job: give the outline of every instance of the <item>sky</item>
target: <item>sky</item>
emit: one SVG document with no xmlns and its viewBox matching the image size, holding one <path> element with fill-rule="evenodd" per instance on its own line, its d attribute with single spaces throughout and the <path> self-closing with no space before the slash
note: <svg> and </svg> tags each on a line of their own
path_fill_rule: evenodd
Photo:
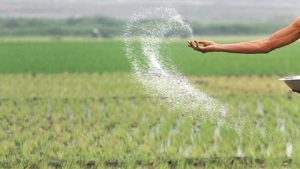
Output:
<svg viewBox="0 0 300 169">
<path fill-rule="evenodd" d="M 0 0 L 0 17 L 12 17 L 43 18 L 57 19 L 62 18 L 94 16 L 107 16 L 119 19 L 126 19 L 135 11 L 140 11 L 148 7 L 163 6 L 171 6 L 177 9 L 182 16 L 188 20 L 223 21 L 233 20 L 242 21 L 250 21 L 283 20 L 290 21 L 300 16 L 300 0 L 233 0 Z"/>
</svg>

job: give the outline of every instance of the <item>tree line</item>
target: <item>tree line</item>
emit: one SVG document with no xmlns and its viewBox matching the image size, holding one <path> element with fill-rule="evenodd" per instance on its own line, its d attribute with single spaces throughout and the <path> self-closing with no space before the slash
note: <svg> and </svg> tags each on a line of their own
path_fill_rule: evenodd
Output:
<svg viewBox="0 0 300 169">
<path fill-rule="evenodd" d="M 0 36 L 3 37 L 34 36 L 56 36 L 54 37 L 72 36 L 87 37 L 92 36 L 96 37 L 109 38 L 120 37 L 122 33 L 123 27 L 127 21 L 118 19 L 100 16 L 94 17 L 71 18 L 55 20 L 53 19 L 20 18 L 0 18 Z M 215 36 L 224 35 L 257 35 L 270 34 L 281 28 L 285 27 L 288 23 L 278 22 L 245 22 L 241 21 L 231 22 L 212 22 L 188 21 L 192 27 L 194 35 L 198 35 L 201 36 L 206 35 L 210 36 L 217 35 Z"/>
</svg>

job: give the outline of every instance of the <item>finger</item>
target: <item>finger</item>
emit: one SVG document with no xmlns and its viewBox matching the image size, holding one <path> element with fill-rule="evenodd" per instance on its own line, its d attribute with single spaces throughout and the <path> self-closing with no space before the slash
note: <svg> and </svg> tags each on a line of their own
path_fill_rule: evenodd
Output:
<svg viewBox="0 0 300 169">
<path fill-rule="evenodd" d="M 204 47 L 209 45 L 209 42 L 207 41 L 200 41 L 198 42 L 204 46 Z"/>
<path fill-rule="evenodd" d="M 199 49 L 199 41 L 195 40 L 194 42 L 196 43 L 196 48 Z"/>
<path fill-rule="evenodd" d="M 188 46 L 195 49 L 195 47 L 192 41 L 188 41 Z"/>
<path fill-rule="evenodd" d="M 198 41 L 200 44 L 205 44 L 207 42 L 205 41 L 200 41 L 202 40 Z"/>
</svg>

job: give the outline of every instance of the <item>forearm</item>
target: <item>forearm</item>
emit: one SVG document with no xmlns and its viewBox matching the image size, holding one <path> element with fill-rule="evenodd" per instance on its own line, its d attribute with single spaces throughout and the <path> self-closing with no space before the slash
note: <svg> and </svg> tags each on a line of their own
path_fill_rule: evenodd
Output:
<svg viewBox="0 0 300 169">
<path fill-rule="evenodd" d="M 220 52 L 241 53 L 251 54 L 260 53 L 267 53 L 275 49 L 285 46 L 294 42 L 300 38 L 300 18 L 298 18 L 289 26 L 276 32 L 266 39 L 254 41 L 237 43 L 235 44 L 223 44 L 225 45 L 216 44 L 214 47 L 214 51 Z"/>
<path fill-rule="evenodd" d="M 214 47 L 213 51 L 217 52 L 221 52 L 238 53 L 251 54 L 264 53 L 268 53 L 270 50 L 266 42 L 268 40 L 266 39 L 262 40 L 259 40 L 255 41 L 245 42 L 230 44 L 216 44 Z"/>
</svg>

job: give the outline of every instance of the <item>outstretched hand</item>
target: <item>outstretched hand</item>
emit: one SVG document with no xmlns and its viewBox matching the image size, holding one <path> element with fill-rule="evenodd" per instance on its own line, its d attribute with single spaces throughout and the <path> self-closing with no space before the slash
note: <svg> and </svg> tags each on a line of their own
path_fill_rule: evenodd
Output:
<svg viewBox="0 0 300 169">
<path fill-rule="evenodd" d="M 211 41 L 199 41 L 195 40 L 194 42 L 192 41 L 187 41 L 187 46 L 192 48 L 197 51 L 199 51 L 203 53 L 215 51 L 215 49 L 216 43 L 215 43 Z"/>
</svg>

